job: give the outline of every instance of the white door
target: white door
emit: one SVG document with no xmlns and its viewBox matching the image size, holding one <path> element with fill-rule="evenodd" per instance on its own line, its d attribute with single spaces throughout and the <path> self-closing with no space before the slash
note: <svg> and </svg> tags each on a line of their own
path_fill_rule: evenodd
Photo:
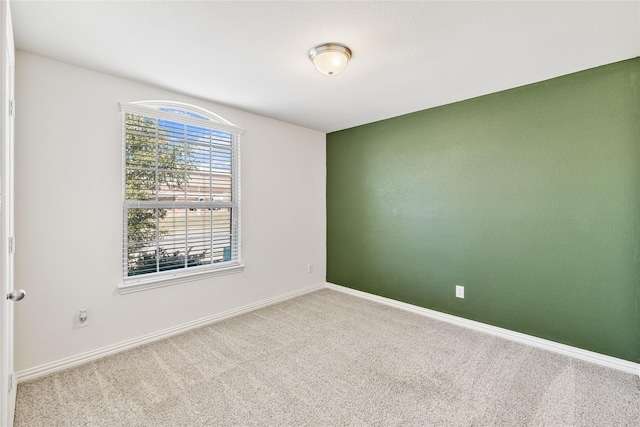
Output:
<svg viewBox="0 0 640 427">
<path fill-rule="evenodd" d="M 13 225 L 13 118 L 15 109 L 14 96 L 14 47 L 9 2 L 2 0 L 0 7 L 0 67 L 1 101 L 0 110 L 0 293 L 0 425 L 5 426 L 13 425 L 16 391 L 13 362 L 13 304 L 24 296 L 24 292 L 13 289 L 13 256 L 15 245 Z"/>
</svg>

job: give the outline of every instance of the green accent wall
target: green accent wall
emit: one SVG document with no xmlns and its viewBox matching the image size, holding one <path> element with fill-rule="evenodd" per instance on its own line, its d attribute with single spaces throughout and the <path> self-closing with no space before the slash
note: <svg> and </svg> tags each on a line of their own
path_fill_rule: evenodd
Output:
<svg viewBox="0 0 640 427">
<path fill-rule="evenodd" d="M 640 57 L 534 84 L 328 134 L 327 141 L 327 281 L 344 286 L 623 359 L 640 363 Z M 454 297 L 456 284 L 465 285 L 465 300 Z"/>
</svg>

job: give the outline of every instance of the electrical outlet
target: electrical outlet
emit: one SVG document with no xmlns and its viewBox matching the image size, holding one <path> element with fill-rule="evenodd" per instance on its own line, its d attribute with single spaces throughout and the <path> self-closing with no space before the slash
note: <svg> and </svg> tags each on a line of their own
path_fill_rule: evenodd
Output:
<svg viewBox="0 0 640 427">
<path fill-rule="evenodd" d="M 313 264 L 311 263 L 309 263 L 307 267 L 307 271 L 308 273 L 312 273 L 313 271 Z"/>
<path fill-rule="evenodd" d="M 464 299 L 464 286 L 462 285 L 456 285 L 456 297 Z"/>
<path fill-rule="evenodd" d="M 89 309 L 83 308 L 78 311 L 78 312 L 75 317 L 76 328 L 80 328 L 85 327 L 89 325 L 89 321 L 88 310 Z"/>
</svg>

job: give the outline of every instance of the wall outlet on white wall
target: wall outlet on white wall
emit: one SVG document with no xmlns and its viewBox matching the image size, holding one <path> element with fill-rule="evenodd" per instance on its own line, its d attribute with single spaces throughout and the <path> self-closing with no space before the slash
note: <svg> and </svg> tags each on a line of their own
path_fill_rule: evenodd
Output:
<svg viewBox="0 0 640 427">
<path fill-rule="evenodd" d="M 456 285 L 456 297 L 464 299 L 464 286 L 462 285 Z"/>
<path fill-rule="evenodd" d="M 78 311 L 78 312 L 75 317 L 75 324 L 76 328 L 78 328 L 85 327 L 89 325 L 89 321 L 88 310 L 89 309 L 83 308 Z"/>
<path fill-rule="evenodd" d="M 313 265 L 312 263 L 308 263 L 307 270 L 308 273 L 312 273 L 313 271 Z"/>
</svg>

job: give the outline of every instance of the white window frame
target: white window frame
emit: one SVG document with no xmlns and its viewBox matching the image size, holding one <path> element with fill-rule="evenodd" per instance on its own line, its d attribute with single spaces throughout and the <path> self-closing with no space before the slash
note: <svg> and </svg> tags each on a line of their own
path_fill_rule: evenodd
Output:
<svg viewBox="0 0 640 427">
<path fill-rule="evenodd" d="M 122 169 L 123 233 L 123 280 L 118 290 L 122 294 L 140 291 L 215 276 L 243 272 L 244 266 L 241 261 L 240 194 L 240 138 L 244 130 L 218 115 L 207 110 L 190 104 L 172 101 L 139 101 L 120 104 L 122 115 L 122 147 L 123 152 Z M 231 202 L 212 201 L 208 203 L 196 202 L 136 201 L 126 200 L 126 136 L 125 119 L 127 112 L 158 120 L 168 120 L 187 125 L 192 125 L 217 131 L 229 132 L 232 136 Z M 192 203 L 198 203 L 198 207 L 214 209 L 221 208 L 232 208 L 231 241 L 231 260 L 224 262 L 157 272 L 128 276 L 127 248 L 128 240 L 127 231 L 128 209 L 141 207 L 150 208 L 191 208 Z M 181 114 L 165 110 L 175 110 L 190 114 Z"/>
</svg>

